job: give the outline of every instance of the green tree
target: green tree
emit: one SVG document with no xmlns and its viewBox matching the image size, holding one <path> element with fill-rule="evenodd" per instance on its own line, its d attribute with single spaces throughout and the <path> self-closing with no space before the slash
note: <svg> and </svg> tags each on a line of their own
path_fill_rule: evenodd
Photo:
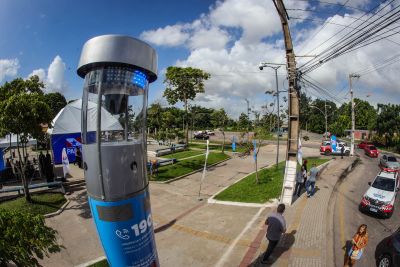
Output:
<svg viewBox="0 0 400 267">
<path fill-rule="evenodd" d="M 199 69 L 189 67 L 185 68 L 171 66 L 167 68 L 166 77 L 164 82 L 167 86 L 163 94 L 166 98 L 169 104 L 174 105 L 179 101 L 183 102 L 184 107 L 185 111 L 185 139 L 187 145 L 189 143 L 188 132 L 188 101 L 194 99 L 198 93 L 204 93 L 204 81 L 210 79 L 210 74 Z"/>
<path fill-rule="evenodd" d="M 67 102 L 65 98 L 61 93 L 57 92 L 53 93 L 50 93 L 45 95 L 44 97 L 45 101 L 48 105 L 50 108 L 52 112 L 52 118 L 53 118 L 57 115 L 59 111 L 67 105 Z"/>
<path fill-rule="evenodd" d="M 49 253 L 59 252 L 62 247 L 57 244 L 56 231 L 46 225 L 43 216 L 39 215 L 34 215 L 30 213 L 24 213 L 16 211 L 11 211 L 0 208 L 0 266 L 8 266 L 7 263 L 13 263 L 18 266 L 24 266 L 31 267 L 41 266 L 36 258 L 42 259 L 46 256 L 49 257 Z"/>
<path fill-rule="evenodd" d="M 222 153 L 224 153 L 225 147 L 225 131 L 226 123 L 228 122 L 229 118 L 227 114 L 223 108 L 222 108 L 218 110 L 214 110 L 212 114 L 211 115 L 211 121 L 214 129 L 219 129 L 221 132 L 223 136 L 222 151 Z"/>
<path fill-rule="evenodd" d="M 386 146 L 390 146 L 395 145 L 395 137 L 399 138 L 400 132 L 400 105 L 386 104 L 378 104 L 378 112 L 376 123 L 376 128 L 377 134 L 385 138 Z"/>
<path fill-rule="evenodd" d="M 238 128 L 241 130 L 249 130 L 250 126 L 250 121 L 248 115 L 244 113 L 241 113 L 239 117 L 238 124 Z"/>
<path fill-rule="evenodd" d="M 41 124 L 50 124 L 52 118 L 50 109 L 45 100 L 42 90 L 45 86 L 39 80 L 37 76 L 32 76 L 27 81 L 19 78 L 7 83 L 0 87 L 0 136 L 12 133 L 17 135 L 17 150 L 20 164 L 15 165 L 22 179 L 26 201 L 31 202 L 28 185 L 28 181 L 25 175 L 28 160 L 26 147 L 29 137 L 40 138 L 44 134 L 42 130 Z"/>
<path fill-rule="evenodd" d="M 148 109 L 147 122 L 148 127 L 154 132 L 157 130 L 160 130 L 162 125 L 163 113 L 164 111 L 160 103 L 152 103 Z"/>
</svg>

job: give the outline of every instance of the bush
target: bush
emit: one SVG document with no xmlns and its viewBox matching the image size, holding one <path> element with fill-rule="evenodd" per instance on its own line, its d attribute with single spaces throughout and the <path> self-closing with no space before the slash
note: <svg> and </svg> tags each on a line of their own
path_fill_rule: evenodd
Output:
<svg viewBox="0 0 400 267">
<path fill-rule="evenodd" d="M 309 138 L 308 136 L 304 136 L 303 138 L 306 142 L 307 140 L 308 142 Z"/>
<path fill-rule="evenodd" d="M 0 266 L 7 266 L 7 263 L 11 262 L 19 266 L 35 267 L 40 265 L 37 258 L 41 259 L 45 256 L 49 257 L 49 253 L 59 252 L 63 246 L 58 245 L 56 241 L 56 231 L 45 225 L 44 217 L 40 215 L 34 215 L 30 213 L 23 213 L 16 211 L 0 209 Z"/>
</svg>

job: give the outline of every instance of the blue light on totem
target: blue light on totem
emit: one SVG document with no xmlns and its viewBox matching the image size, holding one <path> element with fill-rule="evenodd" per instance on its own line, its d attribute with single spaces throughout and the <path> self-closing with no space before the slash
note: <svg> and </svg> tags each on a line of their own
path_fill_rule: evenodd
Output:
<svg viewBox="0 0 400 267">
<path fill-rule="evenodd" d="M 142 71 L 135 70 L 132 77 L 132 83 L 137 86 L 144 89 L 146 85 L 147 79 L 147 77 L 145 73 L 141 72 Z"/>
</svg>

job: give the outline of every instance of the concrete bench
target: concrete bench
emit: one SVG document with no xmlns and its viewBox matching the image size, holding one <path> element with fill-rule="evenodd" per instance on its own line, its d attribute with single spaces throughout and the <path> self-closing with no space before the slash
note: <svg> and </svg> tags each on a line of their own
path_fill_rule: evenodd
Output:
<svg viewBox="0 0 400 267">
<path fill-rule="evenodd" d="M 18 195 L 21 195 L 21 192 L 23 192 L 23 187 L 21 186 L 17 186 L 13 187 L 9 187 L 0 189 L 0 193 L 16 192 L 18 192 Z"/>
<path fill-rule="evenodd" d="M 57 181 L 53 182 L 45 183 L 32 184 L 28 186 L 29 189 L 33 189 L 47 187 L 52 187 L 52 186 L 56 187 L 60 187 L 63 194 L 64 193 L 65 195 L 65 190 L 62 183 L 63 182 Z M 11 187 L 0 189 L 0 193 L 13 192 L 18 192 L 19 196 L 21 193 L 22 192 L 24 192 L 24 190 L 23 186 L 14 186 L 16 187 Z"/>
</svg>

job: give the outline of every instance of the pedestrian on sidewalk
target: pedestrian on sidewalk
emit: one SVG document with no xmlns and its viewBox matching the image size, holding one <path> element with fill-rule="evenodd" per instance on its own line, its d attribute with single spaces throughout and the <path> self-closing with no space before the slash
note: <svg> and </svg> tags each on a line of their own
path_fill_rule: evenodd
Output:
<svg viewBox="0 0 400 267">
<path fill-rule="evenodd" d="M 285 210 L 285 205 L 283 204 L 279 204 L 277 208 L 277 212 L 270 215 L 268 217 L 264 223 L 268 226 L 267 231 L 266 237 L 269 241 L 268 246 L 266 252 L 265 251 L 262 261 L 260 262 L 264 264 L 268 263 L 268 260 L 273 251 L 278 243 L 280 239 L 282 234 L 286 232 L 286 222 L 284 217 L 283 214 Z"/>
<path fill-rule="evenodd" d="M 345 149 L 343 144 L 341 147 L 341 159 L 343 159 L 344 151 Z"/>
<path fill-rule="evenodd" d="M 300 171 L 297 172 L 296 179 L 296 183 L 294 193 L 293 195 L 297 195 L 299 197 L 301 193 L 301 190 L 303 186 L 304 178 L 303 174 L 304 172 L 304 167 L 302 166 Z"/>
<path fill-rule="evenodd" d="M 363 253 L 363 250 L 366 246 L 368 242 L 367 224 L 363 224 L 358 227 L 357 233 L 353 236 L 353 237 L 351 242 L 352 246 L 348 253 L 345 256 L 344 267 L 348 266 L 350 263 L 350 266 L 354 266 L 356 261 L 360 259 Z"/>
<path fill-rule="evenodd" d="M 316 180 L 319 174 L 319 171 L 317 167 L 316 169 L 316 163 L 314 163 L 313 162 L 312 167 L 310 170 L 310 175 L 308 179 L 307 180 L 306 189 L 307 193 L 307 197 L 310 197 L 314 195 L 315 190 L 315 186 Z M 310 189 L 311 186 L 311 191 Z"/>
</svg>

